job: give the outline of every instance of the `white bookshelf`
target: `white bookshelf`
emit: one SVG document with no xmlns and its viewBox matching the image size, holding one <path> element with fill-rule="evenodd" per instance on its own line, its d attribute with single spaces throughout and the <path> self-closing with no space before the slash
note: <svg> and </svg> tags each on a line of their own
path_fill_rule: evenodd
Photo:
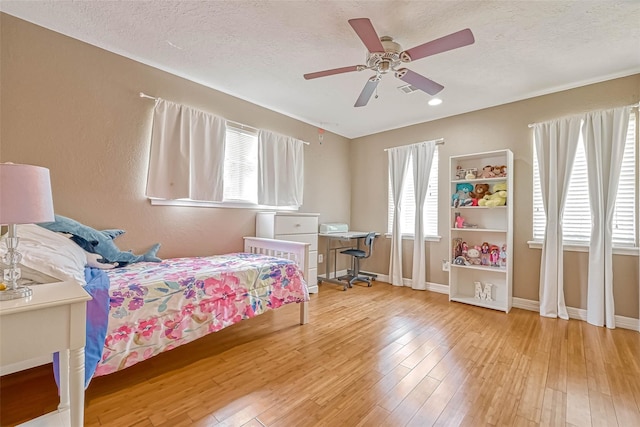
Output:
<svg viewBox="0 0 640 427">
<path fill-rule="evenodd" d="M 450 186 L 449 249 L 450 264 L 449 279 L 449 300 L 507 312 L 512 308 L 513 216 L 513 153 L 509 150 L 498 150 L 450 157 Z M 487 184 L 493 192 L 493 185 L 507 183 L 507 198 L 505 206 L 488 207 L 484 206 L 453 206 L 452 195 L 456 193 L 459 184 Z M 488 254 L 481 254 L 479 265 L 474 257 L 468 257 L 468 251 L 461 253 L 463 241 L 468 248 L 482 247 L 485 242 L 490 246 L 501 248 L 506 245 L 504 262 L 497 261 Z M 476 169 L 479 175 L 486 165 L 507 167 L 506 175 L 488 178 L 462 178 L 457 174 L 461 168 L 463 171 Z M 455 224 L 456 212 L 465 219 L 465 228 L 458 228 Z M 480 296 L 476 291 L 476 282 L 480 282 Z M 489 296 L 487 283 L 491 285 L 491 291 Z M 456 264 L 456 256 L 461 257 L 457 261 L 465 264 Z"/>
</svg>

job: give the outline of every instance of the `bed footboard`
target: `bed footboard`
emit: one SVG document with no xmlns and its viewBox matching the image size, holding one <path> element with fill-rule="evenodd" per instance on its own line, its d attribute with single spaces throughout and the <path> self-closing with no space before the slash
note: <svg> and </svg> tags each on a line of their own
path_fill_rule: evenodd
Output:
<svg viewBox="0 0 640 427">
<path fill-rule="evenodd" d="M 244 237 L 244 251 L 248 253 L 253 253 L 267 255 L 292 260 L 301 268 L 305 279 L 309 277 L 308 273 L 309 269 L 308 261 L 309 257 L 309 243 L 304 243 L 255 237 Z M 300 304 L 300 324 L 306 324 L 308 321 L 308 302 L 304 302 Z"/>
</svg>

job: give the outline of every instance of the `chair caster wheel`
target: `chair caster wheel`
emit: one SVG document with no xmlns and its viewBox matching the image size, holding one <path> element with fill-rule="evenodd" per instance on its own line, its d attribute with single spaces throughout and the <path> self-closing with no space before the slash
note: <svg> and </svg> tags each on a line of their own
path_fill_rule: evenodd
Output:
<svg viewBox="0 0 640 427">
<path fill-rule="evenodd" d="M 368 283 L 368 287 L 372 287 L 372 284 L 370 283 Z"/>
</svg>

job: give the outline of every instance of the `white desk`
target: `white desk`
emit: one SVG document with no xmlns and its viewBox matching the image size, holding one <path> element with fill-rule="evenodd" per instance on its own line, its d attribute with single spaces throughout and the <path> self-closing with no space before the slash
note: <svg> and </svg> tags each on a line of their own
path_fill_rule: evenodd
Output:
<svg viewBox="0 0 640 427">
<path fill-rule="evenodd" d="M 6 365 L 60 351 L 60 401 L 58 411 L 42 416 L 24 425 L 58 425 L 61 419 L 65 424 L 74 427 L 83 425 L 84 409 L 84 352 L 86 324 L 86 302 L 92 298 L 77 282 L 60 282 L 49 284 L 32 286 L 33 293 L 31 297 L 0 302 L 0 365 Z"/>
<path fill-rule="evenodd" d="M 346 241 L 355 240 L 357 241 L 356 246 L 359 250 L 361 238 L 362 240 L 371 232 L 355 231 L 348 231 L 350 232 L 327 233 L 319 233 L 319 237 L 324 237 L 328 239 L 326 243 L 325 268 L 325 278 L 318 278 L 318 283 L 323 282 L 327 282 L 345 286 L 345 282 L 339 280 L 335 277 L 337 274 L 335 264 L 336 266 L 337 250 L 344 249 L 353 248 L 352 244 L 345 246 L 340 246 L 336 247 L 332 245 L 334 241 Z M 331 251 L 335 251 L 334 262 L 334 277 L 331 279 L 330 270 L 330 255 Z M 373 279 L 377 276 L 371 275 Z M 376 233 L 376 237 L 380 234 Z"/>
</svg>

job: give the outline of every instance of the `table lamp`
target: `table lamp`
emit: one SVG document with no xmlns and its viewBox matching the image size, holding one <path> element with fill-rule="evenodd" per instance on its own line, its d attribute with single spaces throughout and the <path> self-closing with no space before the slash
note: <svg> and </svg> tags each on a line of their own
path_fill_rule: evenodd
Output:
<svg viewBox="0 0 640 427">
<path fill-rule="evenodd" d="M 23 256 L 17 250 L 19 239 L 16 232 L 18 224 L 34 223 L 54 221 L 54 215 L 49 170 L 38 166 L 8 163 L 0 163 L 0 225 L 8 225 L 8 234 L 6 238 L 7 253 L 1 259 L 3 271 L 3 275 L 0 279 L 7 288 L 0 291 L 0 300 L 8 300 L 32 296 L 32 290 L 25 286 L 18 286 L 18 281 L 21 276 L 21 272 L 18 266 Z"/>
</svg>

